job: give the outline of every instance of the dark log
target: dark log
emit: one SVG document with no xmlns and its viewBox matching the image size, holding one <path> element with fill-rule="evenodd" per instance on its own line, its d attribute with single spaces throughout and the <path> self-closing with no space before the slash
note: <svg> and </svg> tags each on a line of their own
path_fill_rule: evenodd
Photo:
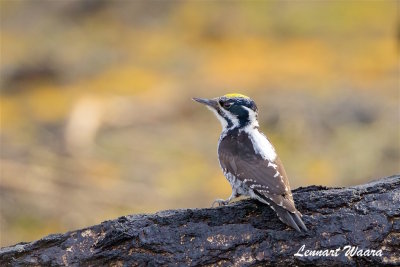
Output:
<svg viewBox="0 0 400 267">
<path fill-rule="evenodd" d="M 18 244 L 0 249 L 0 266 L 44 265 L 141 266 L 176 265 L 180 266 L 219 265 L 223 266 L 308 265 L 346 265 L 355 266 L 400 265 L 400 175 L 395 175 L 368 184 L 346 188 L 329 188 L 321 186 L 311 186 L 294 190 L 294 197 L 297 207 L 304 214 L 303 219 L 309 230 L 307 233 L 299 233 L 280 222 L 272 210 L 266 206 L 251 200 L 243 200 L 224 207 L 217 208 L 173 210 L 150 214 L 125 216 L 83 229 L 62 234 L 53 234 L 34 242 Z M 346 256 L 344 247 L 348 245 L 358 247 L 358 253 L 363 252 L 362 256 Z M 307 250 L 317 250 L 324 254 L 330 251 L 331 256 L 305 256 Z M 303 257 L 293 255 L 297 253 L 303 254 Z M 305 249 L 299 252 L 303 244 Z M 337 256 L 333 256 L 338 248 Z"/>
</svg>

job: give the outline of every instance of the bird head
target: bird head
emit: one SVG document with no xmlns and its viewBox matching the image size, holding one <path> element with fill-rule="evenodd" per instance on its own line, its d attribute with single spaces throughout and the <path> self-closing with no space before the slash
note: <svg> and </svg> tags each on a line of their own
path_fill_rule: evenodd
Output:
<svg viewBox="0 0 400 267">
<path fill-rule="evenodd" d="M 234 93 L 232 94 L 226 94 L 226 95 L 211 99 L 195 98 L 192 99 L 196 101 L 207 106 L 210 110 L 214 112 L 216 116 L 220 121 L 224 130 L 228 130 L 238 128 L 240 129 L 249 125 L 258 126 L 257 117 L 257 107 L 254 101 L 250 98 L 246 96 L 241 94 Z"/>
</svg>

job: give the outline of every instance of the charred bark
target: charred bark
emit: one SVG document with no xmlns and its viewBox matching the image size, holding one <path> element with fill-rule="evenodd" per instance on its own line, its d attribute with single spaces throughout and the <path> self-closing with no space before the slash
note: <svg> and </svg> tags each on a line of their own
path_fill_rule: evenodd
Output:
<svg viewBox="0 0 400 267">
<path fill-rule="evenodd" d="M 224 207 L 217 208 L 177 210 L 163 211 L 155 214 L 135 215 L 125 216 L 80 230 L 51 235 L 37 241 L 18 244 L 0 249 L 0 266 L 39 265 L 93 265 L 149 266 L 168 265 L 188 266 L 209 265 L 236 266 L 279 265 L 319 265 L 323 266 L 338 265 L 400 265 L 400 175 L 395 175 L 368 184 L 346 188 L 330 188 L 319 186 L 311 186 L 294 190 L 294 198 L 299 211 L 303 213 L 303 219 L 309 230 L 307 233 L 299 233 L 280 222 L 272 210 L 266 206 L 251 200 L 243 200 Z M 362 256 L 346 256 L 344 246 L 354 246 Z M 330 252 L 330 256 L 305 256 L 307 250 L 313 250 L 324 255 Z M 332 256 L 338 248 L 337 256 Z M 293 256 L 297 253 L 304 256 Z"/>
</svg>

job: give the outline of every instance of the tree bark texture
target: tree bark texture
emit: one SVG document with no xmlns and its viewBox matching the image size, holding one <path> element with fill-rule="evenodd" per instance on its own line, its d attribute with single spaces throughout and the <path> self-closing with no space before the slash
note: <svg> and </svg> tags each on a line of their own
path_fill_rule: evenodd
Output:
<svg viewBox="0 0 400 267">
<path fill-rule="evenodd" d="M 333 265 L 352 266 L 400 265 L 400 174 L 363 185 L 345 188 L 329 188 L 321 186 L 310 186 L 294 190 L 294 199 L 297 207 L 303 215 L 303 219 L 309 230 L 307 233 L 299 233 L 283 224 L 269 207 L 252 200 L 237 201 L 227 206 L 216 208 L 173 210 L 159 212 L 155 214 L 146 214 L 125 216 L 83 229 L 61 234 L 53 234 L 31 243 L 21 243 L 0 249 L 0 266 L 57 266 L 61 265 L 80 266 L 162 266 L 219 266 L 312 265 L 329 266 Z M 345 255 L 344 246 L 354 246 L 357 250 L 371 255 Z M 338 256 L 308 256 L 307 250 L 313 250 L 322 253 L 332 253 L 339 248 Z M 371 256 L 372 250 L 381 251 L 382 256 Z M 297 253 L 304 256 L 293 256 Z"/>
</svg>

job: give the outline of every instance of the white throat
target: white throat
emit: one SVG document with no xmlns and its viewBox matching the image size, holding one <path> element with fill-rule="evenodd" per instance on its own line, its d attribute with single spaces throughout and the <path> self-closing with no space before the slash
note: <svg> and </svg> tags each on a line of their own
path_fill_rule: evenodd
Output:
<svg viewBox="0 0 400 267">
<path fill-rule="evenodd" d="M 227 129 L 228 124 L 226 120 L 218 114 L 218 112 L 213 108 L 207 106 L 208 109 L 212 111 L 220 122 L 222 127 L 222 131 L 225 132 Z"/>
<path fill-rule="evenodd" d="M 222 127 L 222 132 L 224 133 L 231 129 L 232 129 L 239 126 L 239 122 L 238 118 L 229 112 L 223 109 L 221 109 L 225 116 L 231 121 L 233 125 L 232 126 L 228 128 L 228 123 L 225 118 L 222 117 L 214 108 L 208 107 L 207 108 L 212 111 L 220 122 Z"/>
</svg>

